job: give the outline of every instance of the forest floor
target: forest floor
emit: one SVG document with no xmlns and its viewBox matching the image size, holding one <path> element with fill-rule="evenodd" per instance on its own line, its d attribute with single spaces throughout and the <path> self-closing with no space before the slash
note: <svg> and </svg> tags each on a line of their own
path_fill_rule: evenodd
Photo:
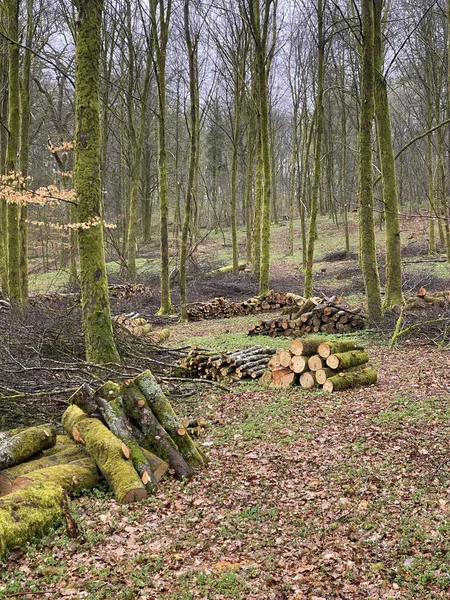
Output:
<svg viewBox="0 0 450 600">
<path fill-rule="evenodd" d="M 272 390 L 254 382 L 240 384 L 226 392 L 205 385 L 189 397 L 170 396 L 175 409 L 181 416 L 202 417 L 217 424 L 203 430 L 199 439 L 210 458 L 210 465 L 185 485 L 170 478 L 163 481 L 155 497 L 135 505 L 119 506 L 106 489 L 95 490 L 71 502 L 85 539 L 73 541 L 60 528 L 22 549 L 14 550 L 0 569 L 0 598 L 116 600 L 275 600 L 444 599 L 450 596 L 450 387 L 448 350 L 437 348 L 434 333 L 422 338 L 410 337 L 392 350 L 387 347 L 389 333 L 371 330 L 359 333 L 380 376 L 377 385 L 329 395 L 300 389 Z M 52 367 L 64 356 L 77 357 L 82 350 L 77 309 L 71 301 L 51 300 L 34 306 L 32 316 L 16 324 L 0 312 L 0 332 L 9 362 L 0 364 L 2 376 L 0 391 L 47 377 L 45 360 L 53 359 Z M 245 337 L 245 329 L 256 317 L 238 318 L 181 325 L 169 320 L 154 323 L 171 323 L 171 345 L 186 345 L 201 340 L 202 346 L 224 350 L 252 345 L 256 339 Z M 355 260 L 344 262 L 338 241 L 330 243 L 325 235 L 319 245 L 315 292 L 349 294 L 353 302 L 362 302 L 360 274 Z M 287 228 L 279 227 L 274 234 L 272 287 L 296 292 L 300 288 L 299 256 L 285 257 Z M 220 295 L 242 299 L 256 292 L 251 274 L 193 283 L 198 300 Z M 405 291 L 424 285 L 430 289 L 448 289 L 448 263 L 412 264 L 405 269 Z M 156 293 L 151 292 L 129 300 L 114 300 L 113 312 L 136 310 L 150 317 L 159 303 Z M 34 400 L 21 412 L 29 414 L 39 402 L 56 420 L 64 408 L 68 394 Z M 87 365 L 57 371 L 52 375 L 60 387 L 92 374 Z M 199 250 L 219 261 L 220 242 Z M 413 252 L 405 249 L 405 257 L 421 260 L 421 240 Z M 8 414 L 8 407 L 0 394 L 0 415 Z M 26 330 L 35 332 L 29 344 L 24 344 Z M 276 339 L 277 345 L 288 345 L 288 340 Z"/>
</svg>

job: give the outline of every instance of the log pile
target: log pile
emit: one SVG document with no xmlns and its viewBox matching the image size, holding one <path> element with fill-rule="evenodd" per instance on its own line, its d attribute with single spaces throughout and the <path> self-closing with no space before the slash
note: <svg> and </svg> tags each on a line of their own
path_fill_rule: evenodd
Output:
<svg viewBox="0 0 450 600">
<path fill-rule="evenodd" d="M 374 384 L 377 380 L 377 372 L 370 366 L 368 354 L 360 344 L 351 340 L 344 340 L 333 342 L 326 342 L 322 339 L 306 339 L 296 338 L 291 343 L 288 350 L 279 350 L 273 355 L 268 364 L 268 368 L 262 376 L 262 381 L 270 384 L 270 387 L 287 387 L 295 385 L 299 385 L 306 389 L 320 387 L 327 392 L 342 391 L 356 386 Z"/>
<path fill-rule="evenodd" d="M 290 315 L 286 315 L 270 320 L 262 320 L 248 329 L 248 335 L 268 335 L 272 337 L 283 336 L 291 336 L 298 337 L 305 334 L 322 332 L 332 334 L 339 334 L 350 333 L 364 328 L 365 320 L 361 308 L 351 308 L 341 302 L 334 297 L 327 299 L 308 298 L 296 312 Z"/>
<path fill-rule="evenodd" d="M 12 430 L 0 433 L 0 558 L 6 550 L 23 543 L 35 535 L 41 535 L 61 517 L 67 517 L 67 497 L 95 487 L 101 478 L 105 479 L 119 503 L 124 504 L 144 499 L 155 491 L 161 478 L 168 472 L 180 479 L 190 478 L 195 470 L 207 465 L 207 457 L 194 441 L 189 432 L 190 421 L 179 419 L 166 396 L 150 371 L 145 371 L 133 380 L 129 380 L 120 385 L 109 381 L 95 392 L 86 384 L 80 387 L 70 399 L 70 404 L 62 418 L 62 424 L 67 436 L 57 436 L 54 427 L 48 424 L 29 428 Z"/>
<path fill-rule="evenodd" d="M 269 361 L 276 351 L 274 348 L 258 346 L 253 346 L 247 349 L 226 353 L 216 353 L 194 347 L 190 351 L 187 356 L 178 362 L 178 365 L 184 369 L 189 376 L 197 378 L 218 381 L 231 382 L 243 379 L 256 379 L 262 376 L 266 370 Z"/>
<path fill-rule="evenodd" d="M 271 290 L 266 294 L 250 298 L 242 302 L 233 302 L 223 297 L 214 298 L 211 302 L 201 303 L 193 303 L 188 306 L 188 320 L 195 321 L 210 319 L 228 318 L 236 316 L 242 316 L 266 311 L 279 310 L 284 307 L 290 306 L 294 309 L 303 306 L 305 299 L 301 296 L 290 293 L 275 292 Z"/>
<path fill-rule="evenodd" d="M 154 344 L 160 344 L 165 341 L 170 337 L 170 329 L 163 329 L 155 331 L 152 331 L 152 326 L 145 318 L 140 316 L 139 313 L 132 312 L 127 314 L 123 313 L 112 318 L 119 328 L 125 330 L 132 335 L 138 337 L 143 338 Z"/>
</svg>

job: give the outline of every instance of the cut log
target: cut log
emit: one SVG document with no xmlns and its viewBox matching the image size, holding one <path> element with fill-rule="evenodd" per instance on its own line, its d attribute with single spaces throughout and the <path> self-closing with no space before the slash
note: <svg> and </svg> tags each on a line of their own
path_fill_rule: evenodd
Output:
<svg viewBox="0 0 450 600">
<path fill-rule="evenodd" d="M 291 359 L 289 366 L 292 371 L 297 374 L 302 373 L 307 369 L 307 362 L 305 357 L 297 355 L 293 355 Z"/>
<path fill-rule="evenodd" d="M 129 422 L 116 413 L 112 406 L 103 398 L 96 396 L 95 400 L 99 410 L 112 433 L 124 443 L 128 449 L 131 459 L 136 470 L 149 493 L 153 493 L 156 489 L 157 483 L 152 471 L 151 465 L 148 462 L 138 442 L 134 436 Z"/>
<path fill-rule="evenodd" d="M 315 381 L 313 373 L 308 371 L 301 374 L 300 379 L 300 384 L 303 388 L 308 389 L 312 389 L 315 385 Z"/>
<path fill-rule="evenodd" d="M 22 545 L 32 538 L 45 535 L 47 531 L 56 525 L 60 519 L 63 511 L 62 502 L 63 491 L 62 487 L 51 483 L 39 483 L 20 489 L 0 499 L 0 558 L 9 549 Z"/>
<path fill-rule="evenodd" d="M 296 375 L 290 368 L 286 368 L 280 367 L 281 368 L 273 369 L 272 374 L 273 378 L 271 384 L 270 382 L 270 387 L 288 387 L 294 384 Z"/>
<path fill-rule="evenodd" d="M 308 366 L 311 371 L 316 371 L 323 368 L 323 362 L 320 356 L 318 355 L 312 355 L 308 360 Z"/>
<path fill-rule="evenodd" d="M 290 366 L 291 359 L 291 355 L 289 351 L 285 350 L 279 350 L 277 353 L 279 358 L 280 364 L 280 366 L 285 368 Z"/>
<path fill-rule="evenodd" d="M 314 373 L 316 380 L 319 385 L 323 385 L 328 378 L 336 375 L 336 371 L 334 369 L 328 368 L 324 368 L 318 370 Z"/>
<path fill-rule="evenodd" d="M 372 368 L 368 367 L 357 372 L 349 373 L 341 373 L 326 380 L 323 386 L 323 389 L 328 392 L 341 391 L 361 385 L 366 385 L 375 384 L 377 380 L 377 372 Z"/>
<path fill-rule="evenodd" d="M 281 366 L 280 364 L 280 360 L 278 355 L 276 352 L 270 359 L 268 363 L 268 367 L 271 369 L 277 368 Z"/>
<path fill-rule="evenodd" d="M 188 478 L 193 475 L 193 471 L 185 459 L 181 454 L 174 441 L 161 425 L 151 409 L 140 389 L 134 382 L 129 382 L 123 386 L 123 399 L 126 412 L 138 423 L 146 437 L 150 446 L 155 453 L 169 463 L 178 479 Z"/>
<path fill-rule="evenodd" d="M 56 444 L 56 431 L 54 427 L 48 424 L 44 425 L 28 428 L 13 435 L 0 439 L 0 470 L 6 469 L 23 462 L 40 451 L 50 448 Z"/>
<path fill-rule="evenodd" d="M 332 354 L 341 353 L 353 350 L 362 350 L 364 347 L 359 343 L 353 340 L 340 340 L 342 341 L 330 342 L 324 342 L 319 345 L 317 352 L 319 356 L 326 359 Z M 344 315 L 346 319 L 348 315 Z"/>
<path fill-rule="evenodd" d="M 78 447 L 72 441 L 62 449 L 57 453 L 52 453 L 37 459 L 22 463 L 0 472 L 0 496 L 4 495 L 12 490 L 12 482 L 18 477 L 24 476 L 31 472 L 82 459 L 88 457 L 83 448 Z"/>
<path fill-rule="evenodd" d="M 302 355 L 303 351 L 303 341 L 299 338 L 294 338 L 291 342 L 289 346 L 289 350 L 291 354 L 297 356 Z"/>
<path fill-rule="evenodd" d="M 59 485 L 71 495 L 78 494 L 83 490 L 91 489 L 97 486 L 99 481 L 99 476 L 96 464 L 90 457 L 86 458 L 64 464 L 61 464 L 30 472 L 15 479 L 13 483 L 13 490 L 31 485 L 40 482 L 44 483 L 47 482 Z"/>
<path fill-rule="evenodd" d="M 172 439 L 190 466 L 194 468 L 204 466 L 204 462 L 194 442 L 182 425 L 172 406 L 151 372 L 150 370 L 146 370 L 135 379 L 136 384 L 144 396 L 154 414 Z"/>
<path fill-rule="evenodd" d="M 75 405 L 70 405 L 62 416 L 62 423 L 64 428 L 73 438 L 75 429 L 84 441 L 86 450 L 100 469 L 115 495 L 119 503 L 128 503 L 147 498 L 147 491 L 134 468 L 132 462 L 125 459 L 122 452 L 122 442 L 97 419 L 89 417 Z"/>
<path fill-rule="evenodd" d="M 315 338 L 308 338 L 304 339 L 299 339 L 298 341 L 297 348 L 301 355 L 307 356 L 311 356 L 317 353 L 318 346 L 321 344 L 322 340 Z"/>
<path fill-rule="evenodd" d="M 148 463 L 150 464 L 153 474 L 156 483 L 159 483 L 162 478 L 166 475 L 170 468 L 169 464 L 145 448 L 142 447 L 141 449 Z"/>
<path fill-rule="evenodd" d="M 97 416 L 98 411 L 97 406 L 94 399 L 94 391 L 87 383 L 82 384 L 68 400 L 69 404 L 73 404 L 79 407 L 85 413 L 90 416 Z"/>
<path fill-rule="evenodd" d="M 272 372 L 271 370 L 265 370 L 261 377 L 261 383 L 268 384 L 272 381 L 273 377 Z"/>
<path fill-rule="evenodd" d="M 327 366 L 333 369 L 344 369 L 356 366 L 357 365 L 363 364 L 369 361 L 369 357 L 366 351 L 359 350 L 355 350 L 346 352 L 343 353 L 333 354 L 328 357 L 326 361 Z"/>
</svg>

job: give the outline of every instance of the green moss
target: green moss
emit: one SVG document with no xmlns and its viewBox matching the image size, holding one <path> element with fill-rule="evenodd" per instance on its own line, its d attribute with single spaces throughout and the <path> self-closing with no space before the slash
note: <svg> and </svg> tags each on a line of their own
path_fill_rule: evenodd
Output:
<svg viewBox="0 0 450 600">
<path fill-rule="evenodd" d="M 42 536 L 59 521 L 62 512 L 61 499 L 63 491 L 61 487 L 52 483 L 38 483 L 29 487 L 20 489 L 0 499 L 0 557 L 7 550 L 15 546 L 19 546 L 36 536 Z"/>
<path fill-rule="evenodd" d="M 23 431 L 4 440 L 0 449 L 0 470 L 8 468 L 25 461 L 36 453 L 54 446 L 56 441 L 56 431 L 50 424 L 41 426 L 28 428 Z"/>
</svg>

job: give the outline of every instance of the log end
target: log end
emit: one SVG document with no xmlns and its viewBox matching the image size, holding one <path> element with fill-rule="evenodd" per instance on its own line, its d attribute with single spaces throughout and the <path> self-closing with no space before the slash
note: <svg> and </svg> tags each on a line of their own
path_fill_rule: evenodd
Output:
<svg viewBox="0 0 450 600">
<path fill-rule="evenodd" d="M 135 489 L 130 489 L 120 500 L 120 504 L 127 504 L 140 501 L 148 498 L 148 494 L 145 488 L 139 488 Z"/>
</svg>

